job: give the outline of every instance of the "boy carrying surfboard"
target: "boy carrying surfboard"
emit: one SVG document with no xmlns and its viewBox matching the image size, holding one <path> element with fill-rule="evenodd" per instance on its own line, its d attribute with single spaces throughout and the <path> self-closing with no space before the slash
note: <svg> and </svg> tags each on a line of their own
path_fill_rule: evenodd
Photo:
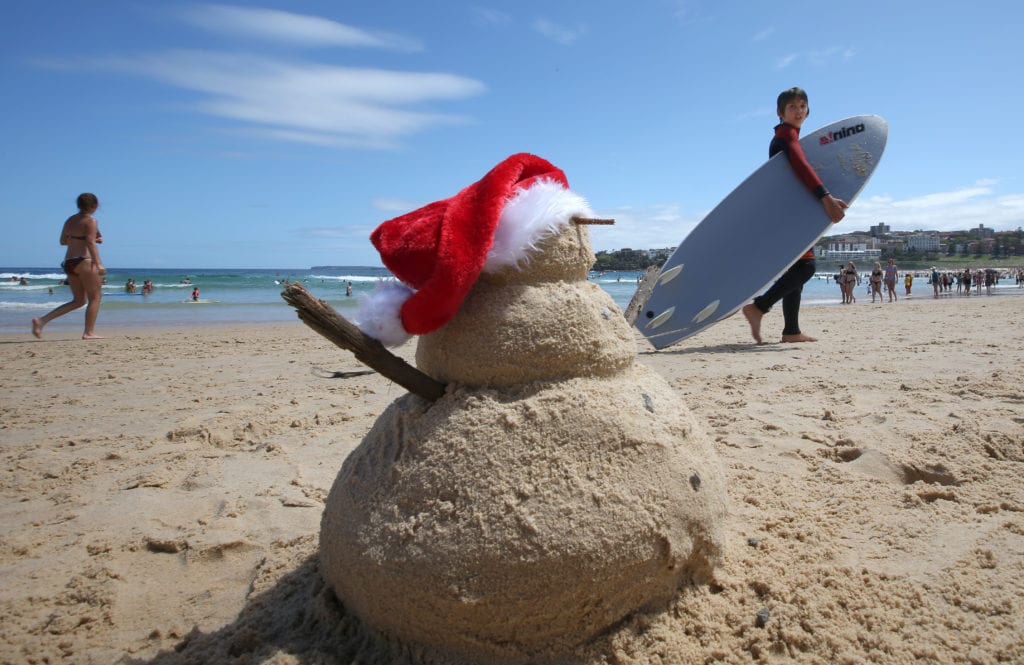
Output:
<svg viewBox="0 0 1024 665">
<path fill-rule="evenodd" d="M 775 133 L 769 148 L 769 157 L 784 151 L 794 172 L 806 186 L 821 202 L 826 213 L 833 223 L 837 223 L 843 219 L 848 204 L 830 194 L 808 161 L 799 143 L 800 128 L 809 114 L 808 95 L 802 88 L 794 87 L 780 93 L 777 99 L 777 113 L 781 122 L 774 128 Z M 812 342 L 816 339 L 801 332 L 799 326 L 799 311 L 803 285 L 815 274 L 815 258 L 812 248 L 775 281 L 767 291 L 741 309 L 749 324 L 753 338 L 759 344 L 763 343 L 760 331 L 762 318 L 780 299 L 782 303 L 784 325 L 781 342 Z"/>
</svg>

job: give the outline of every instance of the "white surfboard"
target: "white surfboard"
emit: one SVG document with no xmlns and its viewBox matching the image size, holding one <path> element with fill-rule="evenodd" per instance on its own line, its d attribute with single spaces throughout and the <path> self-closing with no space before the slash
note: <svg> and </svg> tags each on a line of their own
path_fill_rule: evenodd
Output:
<svg viewBox="0 0 1024 665">
<path fill-rule="evenodd" d="M 782 274 L 833 225 L 819 202 L 794 173 L 784 152 L 772 157 L 736 188 L 693 229 L 662 267 L 648 301 L 640 308 L 634 324 L 657 349 L 664 348 L 693 335 L 730 316 Z M 851 204 L 866 184 L 882 156 L 888 136 L 888 125 L 882 117 L 870 115 L 850 117 L 807 134 L 799 141 L 808 160 L 831 194 Z"/>
</svg>

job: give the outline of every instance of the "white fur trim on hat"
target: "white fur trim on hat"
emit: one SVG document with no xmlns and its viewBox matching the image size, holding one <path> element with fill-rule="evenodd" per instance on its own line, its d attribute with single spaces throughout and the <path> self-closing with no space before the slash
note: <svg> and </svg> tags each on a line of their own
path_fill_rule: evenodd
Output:
<svg viewBox="0 0 1024 665">
<path fill-rule="evenodd" d="M 544 238 L 557 234 L 576 215 L 592 218 L 593 214 L 584 198 L 565 188 L 559 183 L 546 178 L 538 181 L 526 189 L 519 189 L 508 201 L 503 208 L 483 270 L 491 272 L 521 264 Z"/>
<path fill-rule="evenodd" d="M 374 291 L 362 298 L 356 317 L 357 327 L 366 334 L 378 340 L 387 347 L 398 347 L 412 337 L 403 327 L 401 319 L 401 310 L 403 303 L 414 293 L 410 288 L 399 282 L 379 282 Z"/>
</svg>

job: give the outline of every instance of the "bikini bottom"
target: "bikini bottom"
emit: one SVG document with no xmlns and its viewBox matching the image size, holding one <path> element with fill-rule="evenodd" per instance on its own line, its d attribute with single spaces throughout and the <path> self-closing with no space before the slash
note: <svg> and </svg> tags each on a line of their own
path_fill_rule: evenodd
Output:
<svg viewBox="0 0 1024 665">
<path fill-rule="evenodd" d="M 74 274 L 77 267 L 82 261 L 89 260 L 89 257 L 74 257 L 66 259 L 61 263 L 61 267 L 65 270 L 66 274 L 70 276 Z"/>
</svg>

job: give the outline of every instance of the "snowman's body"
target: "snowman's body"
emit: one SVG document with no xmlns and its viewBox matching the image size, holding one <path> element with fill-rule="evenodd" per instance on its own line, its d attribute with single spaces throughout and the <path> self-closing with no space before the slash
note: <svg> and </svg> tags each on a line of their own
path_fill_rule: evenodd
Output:
<svg viewBox="0 0 1024 665">
<path fill-rule="evenodd" d="M 481 275 L 451 322 L 418 340 L 417 366 L 449 387 L 445 396 L 433 404 L 409 394 L 395 401 L 344 464 L 327 501 L 321 529 L 321 568 L 343 604 L 369 625 L 391 637 L 455 662 L 532 662 L 554 657 L 597 635 L 636 610 L 666 602 L 686 581 L 706 579 L 721 554 L 721 533 L 725 516 L 725 489 L 714 451 L 686 408 L 661 377 L 637 362 L 634 334 L 611 298 L 586 278 L 594 259 L 586 228 L 571 224 L 541 242 L 524 265 Z"/>
</svg>

